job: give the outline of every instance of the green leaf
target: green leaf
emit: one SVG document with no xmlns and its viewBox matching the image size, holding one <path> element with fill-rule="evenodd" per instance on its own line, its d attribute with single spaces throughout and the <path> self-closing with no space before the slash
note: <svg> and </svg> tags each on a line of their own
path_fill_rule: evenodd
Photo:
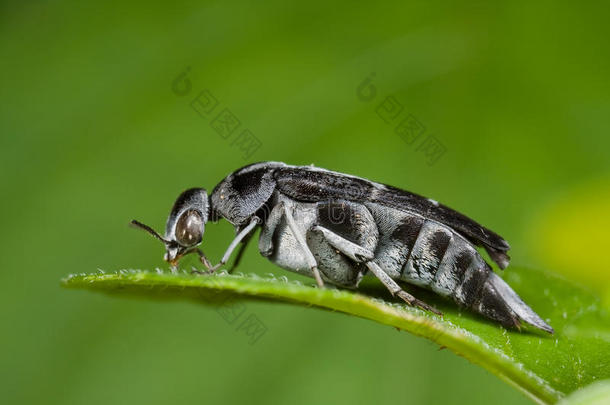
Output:
<svg viewBox="0 0 610 405">
<path fill-rule="evenodd" d="M 471 312 L 460 310 L 456 305 L 429 292 L 418 289 L 415 293 L 417 297 L 436 306 L 444 313 L 442 317 L 400 304 L 373 280 L 363 284 L 357 292 L 330 288 L 320 289 L 281 277 L 262 278 L 257 275 L 230 275 L 225 272 L 215 275 L 192 275 L 184 271 L 175 274 L 161 271 L 126 270 L 109 274 L 72 275 L 61 281 L 65 287 L 93 289 L 124 295 L 133 295 L 159 299 L 191 300 L 214 305 L 222 305 L 229 299 L 249 299 L 287 302 L 342 312 L 398 328 L 429 339 L 481 366 L 522 391 L 536 401 L 542 403 L 555 403 L 564 396 L 598 380 L 610 378 L 610 317 L 596 296 L 571 284 L 555 275 L 535 270 L 511 267 L 504 274 L 504 278 L 531 307 L 555 328 L 554 336 L 534 329 L 508 330 Z"/>
<path fill-rule="evenodd" d="M 610 380 L 602 380 L 604 381 L 599 381 L 573 393 L 560 401 L 559 405 L 605 405 L 610 404 Z"/>
</svg>

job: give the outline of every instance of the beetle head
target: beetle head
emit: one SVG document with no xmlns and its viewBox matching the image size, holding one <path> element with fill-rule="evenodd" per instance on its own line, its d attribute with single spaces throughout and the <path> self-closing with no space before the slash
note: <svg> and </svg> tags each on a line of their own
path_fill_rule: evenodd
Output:
<svg viewBox="0 0 610 405">
<path fill-rule="evenodd" d="M 175 202 L 167 220 L 164 238 L 150 227 L 134 220 L 130 223 L 135 226 L 148 232 L 153 236 L 164 243 L 166 248 L 166 252 L 163 259 L 175 266 L 180 258 L 186 254 L 198 252 L 201 257 L 204 257 L 202 252 L 196 248 L 201 242 L 207 221 L 209 208 L 207 192 L 202 188 L 192 188 L 181 193 Z"/>
</svg>

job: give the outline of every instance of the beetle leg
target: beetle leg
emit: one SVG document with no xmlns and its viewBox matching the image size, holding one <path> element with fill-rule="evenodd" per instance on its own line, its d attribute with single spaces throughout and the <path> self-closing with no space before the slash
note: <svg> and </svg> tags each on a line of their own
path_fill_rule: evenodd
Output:
<svg viewBox="0 0 610 405">
<path fill-rule="evenodd" d="M 304 253 L 309 266 L 313 274 L 317 284 L 321 288 L 325 285 L 321 277 L 320 272 L 317 266 L 317 262 L 313 254 L 310 250 L 304 238 L 304 233 L 299 227 L 296 223 L 288 207 L 284 206 L 283 211 L 288 226 L 301 247 Z"/>
<path fill-rule="evenodd" d="M 210 268 L 211 266 L 211 264 L 201 249 L 195 249 L 194 252 L 195 252 L 199 255 L 200 261 L 204 264 L 206 268 Z"/>
<path fill-rule="evenodd" d="M 374 253 L 350 241 L 323 227 L 318 225 L 313 228 L 314 231 L 321 232 L 329 243 L 338 250 L 356 262 L 363 262 L 369 269 L 382 283 L 390 292 L 392 295 L 396 295 L 405 301 L 409 305 L 419 307 L 437 314 L 442 315 L 438 310 L 419 300 L 406 292 L 385 272 L 373 261 Z"/>
<path fill-rule="evenodd" d="M 239 264 L 248 244 L 249 244 L 252 238 L 253 232 L 246 235 L 242 241 L 235 260 L 233 264 L 229 270 L 227 272 L 232 273 Z"/>
<path fill-rule="evenodd" d="M 260 234 L 259 239 L 259 244 L 258 248 L 262 256 L 267 257 L 271 256 L 273 252 L 274 248 L 273 243 L 273 239 L 275 231 L 280 222 L 283 215 L 283 211 L 284 203 L 280 202 L 274 206 L 265 222 Z"/>
<path fill-rule="evenodd" d="M 229 260 L 230 256 L 239 243 L 241 241 L 253 230 L 255 226 L 259 225 L 261 222 L 260 218 L 256 217 L 253 217 L 248 225 L 236 236 L 227 249 L 220 262 L 214 266 L 208 267 L 211 273 L 213 272 L 223 265 Z"/>
<path fill-rule="evenodd" d="M 406 292 L 386 273 L 373 261 L 369 261 L 365 263 L 371 271 L 388 289 L 392 295 L 396 295 L 402 299 L 408 304 L 412 306 L 416 306 L 442 316 L 442 313 L 433 307 L 418 299 Z"/>
<path fill-rule="evenodd" d="M 340 251 L 356 262 L 364 262 L 374 258 L 374 253 L 371 251 L 362 247 L 319 225 L 315 225 L 313 230 L 321 233 L 331 246 Z"/>
</svg>

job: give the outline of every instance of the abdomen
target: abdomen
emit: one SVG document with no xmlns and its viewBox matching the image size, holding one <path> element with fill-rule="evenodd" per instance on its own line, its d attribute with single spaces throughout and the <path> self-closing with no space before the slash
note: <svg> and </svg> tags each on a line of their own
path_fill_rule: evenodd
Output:
<svg viewBox="0 0 610 405">
<path fill-rule="evenodd" d="M 553 329 L 545 322 L 497 275 L 493 271 L 471 243 L 451 228 L 420 215 L 371 204 L 367 206 L 371 211 L 379 228 L 380 242 L 375 253 L 375 262 L 393 278 L 420 286 L 452 299 L 461 306 L 465 307 L 497 321 L 508 327 L 519 327 L 523 321 L 551 333 Z"/>
<path fill-rule="evenodd" d="M 430 289 L 441 295 L 453 298 L 461 304 L 467 304 L 469 296 L 474 295 L 476 286 L 473 280 L 484 283 L 490 268 L 471 243 L 447 226 L 419 215 L 372 205 L 370 208 L 378 225 L 380 233 L 380 241 L 375 255 L 378 265 L 388 273 L 392 278 Z"/>
<path fill-rule="evenodd" d="M 440 295 L 452 298 L 459 304 L 469 307 L 479 298 L 483 286 L 492 270 L 472 245 L 464 238 L 451 229 L 434 221 L 422 219 L 418 234 L 411 247 L 401 270 L 400 279 L 410 283 L 431 289 Z"/>
</svg>

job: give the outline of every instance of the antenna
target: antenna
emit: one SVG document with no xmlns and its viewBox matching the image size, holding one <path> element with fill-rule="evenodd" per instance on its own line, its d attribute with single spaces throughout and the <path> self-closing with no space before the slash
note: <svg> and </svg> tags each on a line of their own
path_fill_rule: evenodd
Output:
<svg viewBox="0 0 610 405">
<path fill-rule="evenodd" d="M 147 232 L 157 239 L 164 243 L 165 244 L 169 244 L 170 242 L 158 234 L 154 229 L 149 226 L 142 223 L 136 220 L 132 220 L 130 223 L 131 226 L 137 228 L 141 229 Z"/>
</svg>

